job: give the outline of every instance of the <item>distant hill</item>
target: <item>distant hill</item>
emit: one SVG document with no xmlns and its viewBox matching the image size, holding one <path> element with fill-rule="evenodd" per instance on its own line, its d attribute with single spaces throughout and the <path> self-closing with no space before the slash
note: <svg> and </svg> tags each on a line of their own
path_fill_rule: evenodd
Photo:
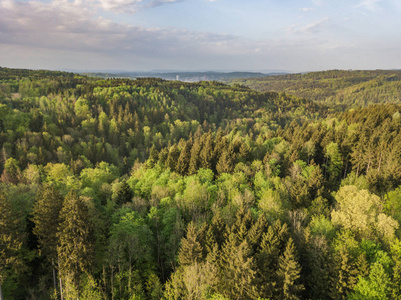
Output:
<svg viewBox="0 0 401 300">
<path fill-rule="evenodd" d="M 291 93 L 296 96 L 330 104 L 353 106 L 365 106 L 376 103 L 401 103 L 401 70 L 395 70 L 354 71 L 335 70 L 330 71 L 314 72 L 303 74 L 289 74 L 273 76 L 268 76 L 260 78 L 235 79 L 231 80 L 232 84 L 240 84 L 248 86 L 253 89 L 260 92 L 270 91 Z"/>
<path fill-rule="evenodd" d="M 82 73 L 82 74 L 94 77 L 111 78 L 140 78 L 147 77 L 160 78 L 166 80 L 176 80 L 188 82 L 211 81 L 226 81 L 234 79 L 243 78 L 256 78 L 266 76 L 276 75 L 280 73 L 272 73 L 266 74 L 258 72 L 212 72 L 214 71 L 206 72 L 187 72 L 177 71 L 175 72 L 133 72 L 105 73 L 97 73 L 99 72 L 91 73 Z"/>
</svg>

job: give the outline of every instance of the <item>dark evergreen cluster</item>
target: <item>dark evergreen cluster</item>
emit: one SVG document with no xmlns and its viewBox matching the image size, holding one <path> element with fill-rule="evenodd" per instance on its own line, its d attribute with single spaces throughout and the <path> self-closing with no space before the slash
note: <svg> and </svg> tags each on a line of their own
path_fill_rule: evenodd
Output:
<svg viewBox="0 0 401 300">
<path fill-rule="evenodd" d="M 135 80 L 90 78 L 69 73 L 0 68 L 0 289 L 5 299 L 397 299 L 401 293 L 401 152 L 401 105 L 388 103 L 353 109 L 353 100 L 340 106 L 303 99 L 283 93 L 269 92 L 260 93 L 240 85 L 229 86 L 216 82 L 188 83 L 149 78 Z M 361 74 L 346 79 L 356 82 Z"/>
</svg>

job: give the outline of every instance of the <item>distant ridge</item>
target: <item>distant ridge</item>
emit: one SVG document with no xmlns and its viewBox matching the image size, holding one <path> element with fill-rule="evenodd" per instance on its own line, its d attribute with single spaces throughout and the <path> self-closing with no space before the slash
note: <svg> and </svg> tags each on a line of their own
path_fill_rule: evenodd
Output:
<svg viewBox="0 0 401 300">
<path fill-rule="evenodd" d="M 303 98 L 328 104 L 343 105 L 354 107 L 363 107 L 371 104 L 384 103 L 401 103 L 401 71 L 397 70 L 330 70 L 323 71 L 293 74 L 287 74 L 275 76 L 266 76 L 259 78 L 231 79 L 230 84 L 236 83 L 247 86 L 259 92 L 283 92 Z"/>
<path fill-rule="evenodd" d="M 224 81 L 241 78 L 255 78 L 276 75 L 283 74 L 287 73 L 272 73 L 250 72 L 243 72 L 239 71 L 233 72 L 218 72 L 214 71 L 200 72 L 186 72 L 179 71 L 175 72 L 118 72 L 120 73 L 108 72 L 105 73 L 101 72 L 84 72 L 80 74 L 96 77 L 111 78 L 136 78 L 149 77 L 160 78 L 166 80 L 176 80 L 189 82 L 206 81 Z"/>
</svg>

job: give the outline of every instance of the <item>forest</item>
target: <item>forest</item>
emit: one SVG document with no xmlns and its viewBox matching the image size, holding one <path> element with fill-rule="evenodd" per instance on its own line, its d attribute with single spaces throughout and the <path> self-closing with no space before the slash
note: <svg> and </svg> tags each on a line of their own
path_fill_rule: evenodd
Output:
<svg viewBox="0 0 401 300">
<path fill-rule="evenodd" d="M 245 85 L 260 92 L 270 91 L 281 92 L 285 92 L 299 97 L 342 107 L 342 109 L 364 107 L 373 104 L 396 103 L 401 104 L 401 70 L 376 70 L 372 71 L 366 70 L 361 71 L 343 70 L 331 70 L 329 71 L 313 72 L 302 74 L 292 74 L 269 76 L 258 78 L 235 79 L 226 81 Z"/>
<path fill-rule="evenodd" d="M 258 79 L 237 80 L 229 85 L 214 81 L 190 83 L 152 78 L 130 79 L 120 78 L 108 79 L 61 72 L 0 68 L 0 294 L 3 299 L 214 299 L 401 299 L 401 134 L 400 75 L 395 71 L 332 71 L 299 75 L 283 75 L 282 84 L 274 76 Z M 276 91 L 271 85 L 281 86 Z"/>
</svg>

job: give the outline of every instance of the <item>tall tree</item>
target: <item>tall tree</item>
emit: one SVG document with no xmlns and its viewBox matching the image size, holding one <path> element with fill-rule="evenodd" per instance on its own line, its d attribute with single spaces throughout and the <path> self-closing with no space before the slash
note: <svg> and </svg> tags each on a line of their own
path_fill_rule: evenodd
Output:
<svg viewBox="0 0 401 300">
<path fill-rule="evenodd" d="M 222 249 L 222 251 L 220 262 L 220 275 L 221 281 L 219 291 L 224 295 L 232 299 L 258 299 L 258 294 L 254 284 L 256 274 L 254 261 L 246 239 L 240 241 L 236 233 L 232 231 L 227 238 Z"/>
<path fill-rule="evenodd" d="M 60 276 L 63 283 L 62 294 L 67 299 L 75 299 L 79 297 L 79 288 L 81 275 L 86 272 L 90 271 L 92 263 L 93 245 L 93 233 L 89 219 L 88 208 L 80 198 L 76 192 L 71 191 L 65 198 L 63 207 L 61 211 L 61 221 L 58 234 L 59 244 L 57 249 L 58 255 Z"/>
<path fill-rule="evenodd" d="M 189 265 L 202 259 L 202 245 L 198 242 L 197 237 L 196 228 L 193 222 L 188 224 L 186 237 L 182 239 L 180 251 L 178 257 L 181 265 Z"/>
<path fill-rule="evenodd" d="M 300 277 L 301 267 L 297 261 L 295 251 L 295 247 L 292 238 L 290 238 L 287 243 L 286 248 L 282 256 L 279 257 L 277 274 L 278 276 L 278 283 L 280 299 L 290 300 L 288 299 L 300 299 L 300 293 L 304 290 L 304 286 L 300 282 Z"/>
<path fill-rule="evenodd" d="M 19 253 L 23 244 L 23 235 L 19 229 L 19 221 L 14 214 L 12 206 L 7 197 L 4 193 L 0 192 L 0 267 L 0 300 L 4 300 L 3 296 L 2 287 L 3 284 L 6 279 L 18 273 L 18 269 L 22 266 L 22 261 Z"/>
<path fill-rule="evenodd" d="M 54 288 L 56 291 L 56 269 L 55 264 L 57 260 L 57 250 L 58 238 L 57 234 L 60 223 L 60 214 L 63 204 L 63 196 L 52 186 L 48 186 L 44 185 L 38 193 L 36 198 L 37 198 L 33 211 L 33 216 L 32 220 L 35 225 L 33 232 L 38 238 L 40 246 L 40 253 L 48 259 L 52 266 Z"/>
</svg>

